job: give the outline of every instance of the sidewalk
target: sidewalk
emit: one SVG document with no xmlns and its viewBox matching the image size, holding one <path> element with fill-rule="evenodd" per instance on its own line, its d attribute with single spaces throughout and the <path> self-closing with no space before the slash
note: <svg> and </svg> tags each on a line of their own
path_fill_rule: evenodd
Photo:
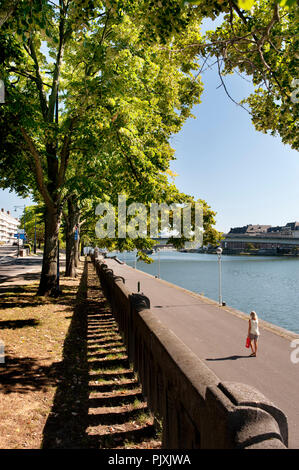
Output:
<svg viewBox="0 0 299 470">
<path fill-rule="evenodd" d="M 40 276 L 42 267 L 42 253 L 38 254 L 32 254 L 28 256 L 24 257 L 15 257 L 11 260 L 4 263 L 0 264 L 0 290 L 12 285 L 21 285 L 40 280 Z M 65 269 L 65 254 L 60 257 L 60 272 L 62 276 Z"/>
<path fill-rule="evenodd" d="M 133 292 L 137 292 L 137 283 L 140 282 L 141 292 L 150 299 L 151 310 L 156 313 L 160 320 L 166 325 L 199 357 L 213 370 L 220 379 L 226 381 L 240 382 L 253 386 L 279 407 L 288 416 L 289 428 L 289 448 L 299 448 L 299 364 L 293 364 L 290 359 L 291 349 L 290 344 L 293 338 L 299 338 L 296 334 L 273 326 L 264 322 L 260 322 L 261 335 L 258 354 L 256 358 L 249 357 L 249 353 L 245 346 L 248 327 L 248 316 L 230 308 L 220 307 L 213 301 L 156 278 L 112 259 L 104 260 L 115 274 L 125 278 L 126 287 Z"/>
</svg>

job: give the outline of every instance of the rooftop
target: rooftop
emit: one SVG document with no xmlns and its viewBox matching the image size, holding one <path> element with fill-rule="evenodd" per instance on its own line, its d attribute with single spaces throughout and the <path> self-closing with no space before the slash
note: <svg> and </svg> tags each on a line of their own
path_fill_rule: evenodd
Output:
<svg viewBox="0 0 299 470">
<path fill-rule="evenodd" d="M 273 233 L 290 234 L 295 231 L 299 231 L 299 222 L 290 222 L 283 226 L 279 226 L 273 227 L 270 225 L 258 225 L 260 224 L 254 225 L 251 224 L 241 227 L 230 228 L 229 234 L 262 234 Z"/>
</svg>

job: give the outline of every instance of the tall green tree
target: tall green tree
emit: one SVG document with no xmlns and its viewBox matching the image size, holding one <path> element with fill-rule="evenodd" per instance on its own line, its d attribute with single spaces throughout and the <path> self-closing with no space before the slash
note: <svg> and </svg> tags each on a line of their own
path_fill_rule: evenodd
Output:
<svg viewBox="0 0 299 470">
<path fill-rule="evenodd" d="M 239 8 L 236 3 L 229 1 L 228 10 L 220 27 L 214 32 L 209 32 L 203 40 L 207 46 L 201 49 L 205 58 L 209 55 L 216 57 L 218 70 L 221 81 L 225 89 L 224 75 L 232 73 L 236 71 L 244 75 L 246 79 L 251 79 L 254 86 L 254 92 L 242 100 L 241 105 L 247 106 L 252 118 L 252 123 L 258 131 L 280 136 L 283 143 L 289 144 L 293 149 L 299 150 L 299 131 L 298 127 L 299 119 L 299 63 L 298 56 L 299 40 L 298 31 L 299 25 L 298 8 L 296 4 L 290 5 L 287 9 L 274 0 L 260 0 L 255 2 L 253 10 L 245 11 Z"/>
<path fill-rule="evenodd" d="M 56 290 L 56 276 L 57 242 L 63 207 L 75 190 L 80 192 L 72 166 L 78 158 L 83 168 L 89 171 L 101 167 L 104 172 L 89 177 L 88 172 L 80 176 L 87 178 L 90 186 L 93 179 L 102 179 L 103 192 L 108 199 L 117 177 L 130 182 L 131 194 L 138 198 L 152 200 L 161 189 L 161 173 L 165 172 L 173 155 L 168 138 L 180 129 L 183 123 L 190 115 L 193 104 L 198 103 L 202 86 L 190 71 L 197 66 L 193 57 L 183 54 L 172 54 L 177 45 L 175 41 L 170 41 L 165 49 L 159 42 L 151 43 L 145 40 L 145 30 L 139 2 L 96 1 L 83 3 L 75 0 L 60 0 L 57 5 L 53 2 L 43 2 L 40 9 L 28 8 L 27 2 L 20 2 L 1 28 L 0 38 L 4 53 L 0 71 L 6 86 L 6 102 L 0 109 L 1 137 L 4 149 L 2 163 L 6 184 L 20 190 L 31 188 L 39 193 L 45 203 L 45 239 L 43 264 L 39 290 L 39 295 L 49 295 Z M 191 21 L 179 39 L 187 44 L 199 38 L 199 31 Z M 105 173 L 116 176 L 109 182 L 105 177 Z M 5 166 L 8 162 L 11 170 L 7 173 Z M 97 157 L 91 148 L 97 149 Z"/>
<path fill-rule="evenodd" d="M 25 218 L 25 226 L 27 241 L 34 247 L 35 240 L 37 248 L 41 248 L 41 244 L 44 243 L 44 237 L 45 233 L 44 226 L 44 205 L 40 203 L 35 205 L 27 206 L 25 210 L 25 215 L 23 214 L 20 220 L 20 226 L 24 228 L 24 216 Z"/>
<path fill-rule="evenodd" d="M 252 81 L 255 88 L 253 93 L 237 104 L 247 108 L 251 115 L 253 124 L 258 131 L 280 136 L 283 142 L 298 150 L 299 94 L 299 63 L 298 54 L 299 38 L 298 34 L 299 22 L 298 1 L 293 0 L 149 0 L 144 0 L 148 6 L 148 11 L 146 27 L 154 42 L 157 37 L 166 43 L 170 37 L 179 37 L 183 28 L 194 20 L 199 26 L 205 17 L 212 19 L 221 18 L 221 24 L 214 31 L 210 31 L 192 44 L 186 44 L 182 41 L 177 50 L 178 54 L 184 53 L 196 56 L 204 69 L 213 62 L 218 71 L 221 85 L 230 98 L 234 100 L 233 95 L 227 88 L 223 76 L 235 72 L 243 74 L 245 79 Z"/>
</svg>

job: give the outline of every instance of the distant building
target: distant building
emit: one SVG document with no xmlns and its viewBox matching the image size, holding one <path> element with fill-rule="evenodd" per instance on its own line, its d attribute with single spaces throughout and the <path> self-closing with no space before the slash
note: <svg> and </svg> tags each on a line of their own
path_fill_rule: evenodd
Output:
<svg viewBox="0 0 299 470">
<path fill-rule="evenodd" d="M 229 232 L 225 235 L 225 238 L 222 242 L 222 246 L 225 253 L 237 253 L 245 251 L 254 251 L 258 254 L 299 254 L 299 222 L 291 222 L 283 226 L 279 226 L 273 227 L 269 225 L 249 225 L 241 227 L 231 228 Z"/>
<path fill-rule="evenodd" d="M 229 233 L 241 233 L 239 234 L 248 233 L 248 234 L 255 233 L 266 233 L 267 231 L 271 226 L 269 225 L 250 225 L 252 224 L 241 227 L 231 228 Z"/>
<path fill-rule="evenodd" d="M 0 243 L 13 244 L 13 242 L 17 240 L 14 236 L 15 232 L 16 233 L 19 226 L 19 220 L 11 216 L 10 211 L 5 212 L 3 208 L 1 208 L 0 213 Z"/>
</svg>

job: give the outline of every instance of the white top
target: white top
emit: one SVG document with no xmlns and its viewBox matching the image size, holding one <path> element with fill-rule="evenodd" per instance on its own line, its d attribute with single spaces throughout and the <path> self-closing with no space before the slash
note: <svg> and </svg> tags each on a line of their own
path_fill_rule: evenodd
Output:
<svg viewBox="0 0 299 470">
<path fill-rule="evenodd" d="M 250 329 L 250 333 L 255 335 L 259 335 L 258 320 L 256 320 L 250 319 L 250 323 L 251 325 Z"/>
</svg>

